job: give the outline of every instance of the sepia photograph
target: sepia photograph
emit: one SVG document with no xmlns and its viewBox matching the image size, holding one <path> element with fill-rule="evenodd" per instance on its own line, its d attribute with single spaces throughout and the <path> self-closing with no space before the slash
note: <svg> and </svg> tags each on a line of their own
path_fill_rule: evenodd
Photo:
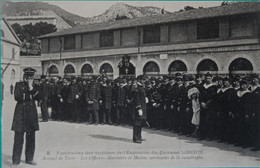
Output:
<svg viewBox="0 0 260 168">
<path fill-rule="evenodd" d="M 1 21 L 1 168 L 163 168 L 186 167 L 260 167 L 260 2 L 256 1 L 123 1 L 71 1 L 50 0 L 46 1 L 0 1 Z"/>
</svg>

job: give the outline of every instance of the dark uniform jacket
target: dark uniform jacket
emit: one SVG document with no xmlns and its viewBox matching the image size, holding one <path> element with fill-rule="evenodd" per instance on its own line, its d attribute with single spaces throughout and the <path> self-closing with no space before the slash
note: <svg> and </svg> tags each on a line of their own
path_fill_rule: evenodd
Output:
<svg viewBox="0 0 260 168">
<path fill-rule="evenodd" d="M 98 83 L 93 83 L 89 84 L 86 90 L 86 103 L 88 103 L 87 109 L 93 111 L 99 110 L 99 106 L 100 94 L 100 84 Z M 91 101 L 94 103 L 89 104 L 89 101 Z"/>
<path fill-rule="evenodd" d="M 12 126 L 12 130 L 16 131 L 25 132 L 30 132 L 39 130 L 38 117 L 35 101 L 35 98 L 39 92 L 39 91 L 34 88 L 30 92 L 29 87 L 27 82 L 17 82 L 15 86 L 14 95 L 14 97 L 17 102 L 15 109 L 13 121 Z"/>
<path fill-rule="evenodd" d="M 102 108 L 107 109 L 111 109 L 112 107 L 112 86 L 105 85 L 101 85 L 101 92 Z"/>
<path fill-rule="evenodd" d="M 144 87 L 142 85 L 138 84 L 137 88 L 132 87 L 133 101 L 133 105 L 135 109 L 134 111 L 134 115 L 137 115 L 137 111 L 141 109 L 143 111 L 143 115 L 141 117 L 146 120 L 147 119 L 146 102 L 146 96 Z"/>
<path fill-rule="evenodd" d="M 117 107 L 121 107 L 125 106 L 126 102 L 126 90 L 124 86 L 118 86 L 117 85 L 116 90 L 114 97 L 115 96 L 116 105 Z"/>
<path fill-rule="evenodd" d="M 40 85 L 39 96 L 40 94 L 40 100 L 44 102 L 47 102 L 49 94 L 49 87 L 47 82 L 45 81 L 43 81 Z"/>
<path fill-rule="evenodd" d="M 71 83 L 69 86 L 68 102 L 69 103 L 74 103 L 76 100 L 76 95 L 80 96 L 81 94 L 81 88 L 80 83 L 79 85 L 76 81 L 76 83 Z"/>
<path fill-rule="evenodd" d="M 228 117 L 229 112 L 235 113 L 234 112 L 234 106 L 236 95 L 236 91 L 235 89 L 230 87 L 231 88 L 223 89 L 222 88 L 222 92 L 217 95 L 219 95 L 218 98 L 219 105 L 221 110 L 218 112 L 222 113 L 220 115 L 224 117 Z"/>
<path fill-rule="evenodd" d="M 60 84 L 59 86 L 58 84 L 57 93 L 58 98 L 62 98 L 64 102 L 67 102 L 68 100 L 69 90 L 69 86 L 64 84 Z"/>
<path fill-rule="evenodd" d="M 248 91 L 243 92 L 239 90 L 237 92 L 234 107 L 235 105 L 235 116 L 238 121 L 243 122 L 245 121 L 247 114 L 250 117 L 252 117 L 252 102 L 253 104 L 252 97 L 252 93 Z"/>
</svg>

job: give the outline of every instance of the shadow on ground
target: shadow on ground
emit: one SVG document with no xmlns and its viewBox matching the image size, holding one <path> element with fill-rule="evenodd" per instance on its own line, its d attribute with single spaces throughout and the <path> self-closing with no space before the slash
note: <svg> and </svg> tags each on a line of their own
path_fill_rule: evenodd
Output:
<svg viewBox="0 0 260 168">
<path fill-rule="evenodd" d="M 132 143 L 132 141 L 133 140 L 120 137 L 117 137 L 105 135 L 91 134 L 88 135 L 91 136 L 93 138 L 103 139 L 108 140 L 120 141 L 130 143 Z"/>
</svg>

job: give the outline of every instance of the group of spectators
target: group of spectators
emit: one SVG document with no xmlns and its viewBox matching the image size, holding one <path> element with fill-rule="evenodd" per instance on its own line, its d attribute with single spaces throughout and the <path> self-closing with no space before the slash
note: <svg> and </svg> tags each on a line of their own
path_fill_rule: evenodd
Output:
<svg viewBox="0 0 260 168">
<path fill-rule="evenodd" d="M 259 76 L 255 74 L 249 75 L 242 77 L 238 75 L 232 76 L 226 75 L 222 77 L 213 75 L 209 73 L 204 75 L 198 74 L 199 75 L 177 73 L 171 76 L 149 77 L 144 76 L 119 78 L 112 80 L 105 75 L 85 79 L 80 77 L 71 76 L 69 79 L 65 78 L 52 78 L 48 79 L 43 75 L 39 84 L 39 104 L 41 107 L 42 118 L 45 123 L 50 118 L 58 121 L 81 122 L 86 122 L 90 124 L 106 124 L 123 125 L 132 123 L 133 116 L 133 112 L 136 108 L 133 104 L 133 93 L 132 85 L 133 81 L 144 88 L 147 116 L 143 123 L 151 129 L 157 129 L 195 137 L 199 139 L 216 140 L 220 142 L 229 143 L 244 147 L 253 147 L 252 150 L 260 150 L 260 93 Z M 48 115 L 51 111 L 51 116 Z"/>
</svg>

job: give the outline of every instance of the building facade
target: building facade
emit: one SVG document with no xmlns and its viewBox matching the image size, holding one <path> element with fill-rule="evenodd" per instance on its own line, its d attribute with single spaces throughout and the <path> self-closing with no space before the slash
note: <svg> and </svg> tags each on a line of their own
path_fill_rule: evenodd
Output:
<svg viewBox="0 0 260 168">
<path fill-rule="evenodd" d="M 15 83 L 21 79 L 20 72 L 20 45 L 21 43 L 14 31 L 9 24 L 5 19 L 1 19 L 1 81 L 3 82 L 4 86 L 4 95 L 9 95 L 11 92 L 11 86 L 15 87 Z"/>
<path fill-rule="evenodd" d="M 204 73 L 209 72 L 219 74 L 240 73 L 238 74 L 260 73 L 260 47 L 259 43 L 260 27 L 260 2 L 240 2 L 224 6 L 192 10 L 148 17 L 121 20 L 110 22 L 81 26 L 42 36 L 41 41 L 42 54 L 41 56 L 43 73 L 51 76 L 78 75 L 76 76 L 97 75 L 105 71 L 110 77 L 115 78 L 121 75 L 139 75 L 143 74 L 150 75 L 173 74 L 177 72 L 198 73 Z M 122 66 L 122 60 L 126 55 L 131 57 L 127 65 Z"/>
</svg>

